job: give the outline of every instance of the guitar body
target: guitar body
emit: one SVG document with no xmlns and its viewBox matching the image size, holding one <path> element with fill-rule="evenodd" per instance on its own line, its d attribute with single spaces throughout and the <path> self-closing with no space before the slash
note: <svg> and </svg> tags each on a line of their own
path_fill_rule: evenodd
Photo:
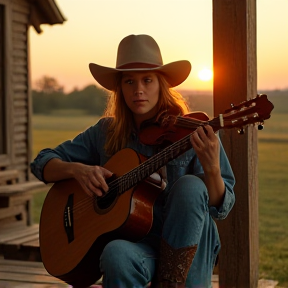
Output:
<svg viewBox="0 0 288 288">
<path fill-rule="evenodd" d="M 144 237 L 150 230 L 153 220 L 153 205 L 162 189 L 143 180 L 136 186 L 117 196 L 103 206 L 98 207 L 96 198 L 89 197 L 75 179 L 70 179 L 55 183 L 48 193 L 43 205 L 41 215 L 39 236 L 41 257 L 46 270 L 52 275 L 75 287 L 87 287 L 97 281 L 102 275 L 99 268 L 99 261 L 101 253 L 108 242 L 117 239 L 125 239 L 136 241 Z M 128 148 L 119 151 L 103 166 L 115 174 L 117 178 L 138 166 L 144 160 L 143 156 L 137 154 L 134 150 Z"/>
</svg>

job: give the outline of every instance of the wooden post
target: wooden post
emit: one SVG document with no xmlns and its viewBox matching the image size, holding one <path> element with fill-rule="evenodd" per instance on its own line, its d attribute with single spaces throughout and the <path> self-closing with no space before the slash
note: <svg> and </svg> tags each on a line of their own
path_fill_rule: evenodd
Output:
<svg viewBox="0 0 288 288">
<path fill-rule="evenodd" d="M 258 189 L 257 164 L 257 131 L 255 127 L 248 127 L 243 135 L 239 135 L 235 130 L 222 130 L 220 135 L 235 175 L 237 181 L 235 188 L 236 202 L 234 207 L 227 219 L 218 223 L 222 247 L 219 258 L 219 287 L 227 287 L 255 288 L 258 284 Z M 236 104 L 255 97 L 257 93 L 256 74 L 256 0 L 213 0 L 213 49 L 214 81 L 214 112 L 216 116 L 228 109 L 231 103 Z"/>
</svg>

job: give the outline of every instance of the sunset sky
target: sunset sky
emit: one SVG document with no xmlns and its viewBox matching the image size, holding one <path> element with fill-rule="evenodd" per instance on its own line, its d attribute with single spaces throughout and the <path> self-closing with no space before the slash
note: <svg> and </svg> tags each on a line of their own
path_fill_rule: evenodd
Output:
<svg viewBox="0 0 288 288">
<path fill-rule="evenodd" d="M 117 48 L 121 39 L 130 34 L 147 34 L 152 36 L 160 46 L 164 63 L 186 59 L 192 63 L 192 71 L 189 78 L 178 88 L 198 90 L 212 90 L 212 80 L 204 81 L 199 79 L 198 73 L 203 69 L 212 69 L 212 0 L 147 0 L 143 1 L 129 0 L 55 0 L 58 6 L 67 20 L 63 25 L 42 25 L 43 34 L 37 34 L 34 29 L 30 27 L 31 51 L 32 84 L 44 75 L 54 77 L 68 92 L 77 86 L 80 90 L 87 85 L 96 83 L 89 71 L 88 64 L 92 62 L 105 66 L 115 67 Z M 257 37 L 258 89 L 288 89 L 288 0 L 257 0 Z"/>
</svg>

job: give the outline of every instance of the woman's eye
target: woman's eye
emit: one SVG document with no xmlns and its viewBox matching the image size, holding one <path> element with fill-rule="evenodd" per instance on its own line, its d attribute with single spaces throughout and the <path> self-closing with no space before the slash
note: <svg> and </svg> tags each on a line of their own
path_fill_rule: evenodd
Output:
<svg viewBox="0 0 288 288">
<path fill-rule="evenodd" d="M 146 77 L 145 82 L 148 83 L 152 82 L 152 79 L 151 78 L 147 78 Z"/>
<path fill-rule="evenodd" d="M 125 81 L 125 83 L 130 84 L 132 84 L 134 82 L 130 79 L 129 79 Z"/>
</svg>

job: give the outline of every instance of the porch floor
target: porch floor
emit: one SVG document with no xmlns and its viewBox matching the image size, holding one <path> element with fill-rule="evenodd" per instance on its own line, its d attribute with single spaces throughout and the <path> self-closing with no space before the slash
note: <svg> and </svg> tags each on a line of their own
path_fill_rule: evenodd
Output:
<svg viewBox="0 0 288 288">
<path fill-rule="evenodd" d="M 9 260 L 5 260 L 0 255 L 0 288 L 62 288 L 66 288 L 70 287 L 70 286 L 58 279 L 48 274 L 43 265 L 42 262 L 23 261 Z M 277 286 L 277 281 L 260 279 L 259 282 L 258 288 L 273 288 Z M 218 281 L 218 275 L 213 275 L 212 281 L 213 285 L 213 288 L 219 288 Z"/>
</svg>

